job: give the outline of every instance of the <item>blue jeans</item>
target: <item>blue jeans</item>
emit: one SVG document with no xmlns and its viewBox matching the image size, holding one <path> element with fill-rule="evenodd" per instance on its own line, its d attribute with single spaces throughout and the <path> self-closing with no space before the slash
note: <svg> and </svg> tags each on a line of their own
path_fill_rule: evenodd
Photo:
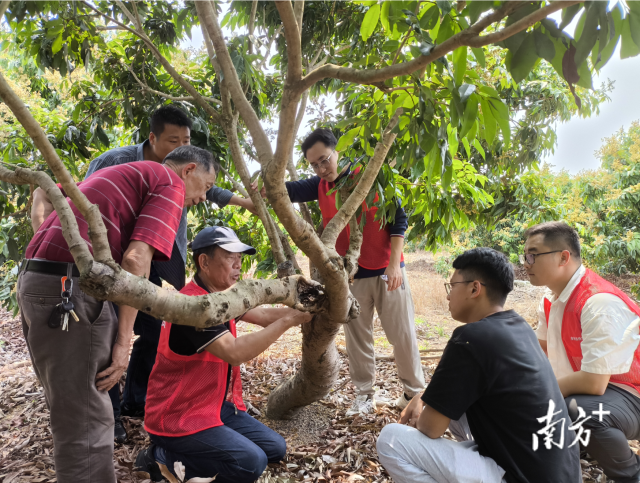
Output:
<svg viewBox="0 0 640 483">
<path fill-rule="evenodd" d="M 233 403 L 225 402 L 221 410 L 221 419 L 224 425 L 204 430 L 189 436 L 177 437 L 167 437 L 150 434 L 151 442 L 156 445 L 156 459 L 165 464 L 173 472 L 174 462 L 181 461 L 186 470 L 185 480 L 196 477 L 208 478 L 216 476 L 215 483 L 251 483 L 260 477 L 269 462 L 276 463 L 284 458 L 286 451 L 286 443 L 283 437 L 243 411 L 236 411 Z"/>
</svg>

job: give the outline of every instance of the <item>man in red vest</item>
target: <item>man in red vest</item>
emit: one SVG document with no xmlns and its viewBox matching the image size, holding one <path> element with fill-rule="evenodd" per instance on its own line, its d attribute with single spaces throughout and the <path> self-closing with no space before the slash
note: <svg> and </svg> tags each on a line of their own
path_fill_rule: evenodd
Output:
<svg viewBox="0 0 640 483">
<path fill-rule="evenodd" d="M 358 394 L 346 416 L 371 412 L 376 408 L 373 323 L 374 307 L 388 340 L 392 344 L 399 377 L 403 385 L 404 392 L 394 404 L 402 410 L 414 396 L 423 392 L 425 383 L 416 336 L 414 321 L 414 308 L 403 259 L 404 234 L 407 228 L 407 217 L 401 206 L 397 208 L 393 224 L 382 225 L 380 221 L 375 219 L 377 208 L 363 205 L 363 213 L 366 217 L 358 271 L 355 275 L 351 291 L 360 304 L 360 316 L 344 325 L 350 375 Z M 339 171 L 338 164 L 337 139 L 329 129 L 316 129 L 302 142 L 301 149 L 316 175 L 305 180 L 285 182 L 291 202 L 301 203 L 318 200 L 324 227 L 337 213 L 335 193 L 328 193 L 342 177 L 355 174 L 350 165 Z M 335 249 L 341 256 L 345 255 L 349 245 L 349 226 L 339 235 Z M 389 402 L 378 396 L 377 403 L 384 404 Z"/>
<path fill-rule="evenodd" d="M 549 222 L 534 226 L 526 232 L 525 254 L 521 257 L 532 285 L 549 287 L 550 293 L 542 299 L 538 310 L 539 320 L 537 336 L 542 348 L 547 354 L 574 424 L 582 422 L 581 427 L 591 432 L 585 449 L 602 467 L 606 476 L 619 483 L 640 482 L 640 457 L 631 450 L 627 440 L 640 439 L 640 356 L 639 341 L 640 308 L 626 294 L 581 264 L 579 236 L 575 230 L 562 222 Z"/>
<path fill-rule="evenodd" d="M 236 338 L 236 320 L 202 330 L 163 322 L 156 360 L 150 376 L 145 409 L 145 428 L 151 436 L 152 445 L 138 454 L 135 466 L 151 474 L 152 481 L 164 481 L 158 463 L 173 469 L 176 462 L 181 462 L 186 468 L 185 481 L 194 478 L 214 478 L 217 483 L 250 483 L 259 478 L 268 462 L 277 463 L 285 456 L 286 444 L 284 438 L 247 414 L 243 399 L 239 365 L 261 354 L 288 329 L 310 320 L 312 315 L 286 307 L 282 308 L 254 308 L 239 318 L 265 328 Z M 197 296 L 226 290 L 236 283 L 240 276 L 242 253 L 255 254 L 256 249 L 240 242 L 233 230 L 226 227 L 208 227 L 200 232 L 192 242 L 193 256 L 197 271 L 193 279 L 180 292 L 187 295 Z"/>
</svg>

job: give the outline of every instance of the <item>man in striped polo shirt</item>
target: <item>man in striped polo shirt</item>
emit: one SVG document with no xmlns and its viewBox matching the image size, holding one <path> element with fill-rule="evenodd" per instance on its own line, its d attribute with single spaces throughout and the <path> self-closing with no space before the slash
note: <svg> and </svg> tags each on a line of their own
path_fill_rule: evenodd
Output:
<svg viewBox="0 0 640 483">
<path fill-rule="evenodd" d="M 143 313 L 139 313 L 134 326 L 134 332 L 138 337 L 134 343 L 128 368 L 121 406 L 119 385 L 115 385 L 110 391 L 115 419 L 114 434 L 116 442 L 125 442 L 128 436 L 120 419 L 120 415 L 136 417 L 144 416 L 144 410 L 149 376 L 155 361 L 160 334 L 161 321 Z M 172 104 L 158 109 L 149 118 L 150 132 L 149 139 L 138 145 L 117 148 L 107 151 L 92 161 L 86 175 L 88 177 L 97 171 L 109 166 L 144 160 L 160 162 L 177 147 L 190 144 L 190 138 L 192 122 L 184 111 Z M 187 210 L 185 209 L 179 226 L 170 261 L 164 262 L 152 263 L 149 280 L 160 286 L 162 278 L 179 290 L 185 286 L 185 271 L 187 248 Z M 253 205 L 249 200 L 235 195 L 228 190 L 213 186 L 207 193 L 207 200 L 221 207 L 228 205 L 236 205 L 253 211 Z"/>
<path fill-rule="evenodd" d="M 98 301 L 82 291 L 79 285 L 79 273 L 63 236 L 60 221 L 44 191 L 39 189 L 34 193 L 33 210 L 47 219 L 40 226 L 34 221 L 35 235 L 27 248 L 26 259 L 18 280 L 17 296 L 25 336 L 36 374 L 43 385 L 50 412 L 57 482 L 62 483 L 114 483 L 113 450 L 113 414 L 107 391 L 118 382 L 127 365 L 134 322 L 138 311 L 131 307 L 121 305 L 117 316 L 111 303 Z M 133 275 L 148 277 L 152 260 L 166 260 L 170 257 L 184 208 L 205 201 L 207 192 L 214 184 L 219 166 L 208 151 L 191 146 L 183 146 L 170 153 L 162 164 L 151 161 L 122 164 L 102 170 L 78 185 L 90 202 L 98 205 L 107 229 L 108 239 L 113 259 Z M 64 330 L 54 315 L 54 309 L 61 301 L 61 279 L 64 275 L 73 281 L 71 297 L 79 322 L 69 319 L 68 330 Z M 81 234 L 91 248 L 87 223 L 70 200 Z"/>
</svg>

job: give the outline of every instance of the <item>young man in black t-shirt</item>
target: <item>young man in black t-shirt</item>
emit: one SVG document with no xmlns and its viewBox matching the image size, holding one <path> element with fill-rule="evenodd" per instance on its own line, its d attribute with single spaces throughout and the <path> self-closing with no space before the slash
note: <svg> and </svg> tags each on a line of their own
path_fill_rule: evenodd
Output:
<svg viewBox="0 0 640 483">
<path fill-rule="evenodd" d="M 422 482 L 499 483 L 503 481 L 523 483 L 578 483 L 582 481 L 579 460 L 579 447 L 564 401 L 549 363 L 537 342 L 534 332 L 524 319 L 512 310 L 505 311 L 503 307 L 508 294 L 513 288 L 514 273 L 511 265 L 504 255 L 489 248 L 477 248 L 463 253 L 452 263 L 455 271 L 446 287 L 452 318 L 466 324 L 454 331 L 430 383 L 422 395 L 415 397 L 401 415 L 400 424 L 390 424 L 382 430 L 376 446 L 380 460 L 397 483 Z M 441 438 L 449 427 L 460 443 Z"/>
</svg>

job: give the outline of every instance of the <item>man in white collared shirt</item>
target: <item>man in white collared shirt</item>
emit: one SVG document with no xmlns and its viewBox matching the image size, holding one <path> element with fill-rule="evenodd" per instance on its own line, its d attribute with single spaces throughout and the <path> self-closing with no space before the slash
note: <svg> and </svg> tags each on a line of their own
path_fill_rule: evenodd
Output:
<svg viewBox="0 0 640 483">
<path fill-rule="evenodd" d="M 575 230 L 562 222 L 550 222 L 534 226 L 526 232 L 525 254 L 522 258 L 532 285 L 549 287 L 549 293 L 541 300 L 538 311 L 539 321 L 537 336 L 541 346 L 548 356 L 573 420 L 588 418 L 581 427 L 591 431 L 587 451 L 602 467 L 606 476 L 619 483 L 640 482 L 640 457 L 631 450 L 627 440 L 640 438 L 640 308 L 620 290 L 581 265 L 579 236 Z"/>
</svg>

